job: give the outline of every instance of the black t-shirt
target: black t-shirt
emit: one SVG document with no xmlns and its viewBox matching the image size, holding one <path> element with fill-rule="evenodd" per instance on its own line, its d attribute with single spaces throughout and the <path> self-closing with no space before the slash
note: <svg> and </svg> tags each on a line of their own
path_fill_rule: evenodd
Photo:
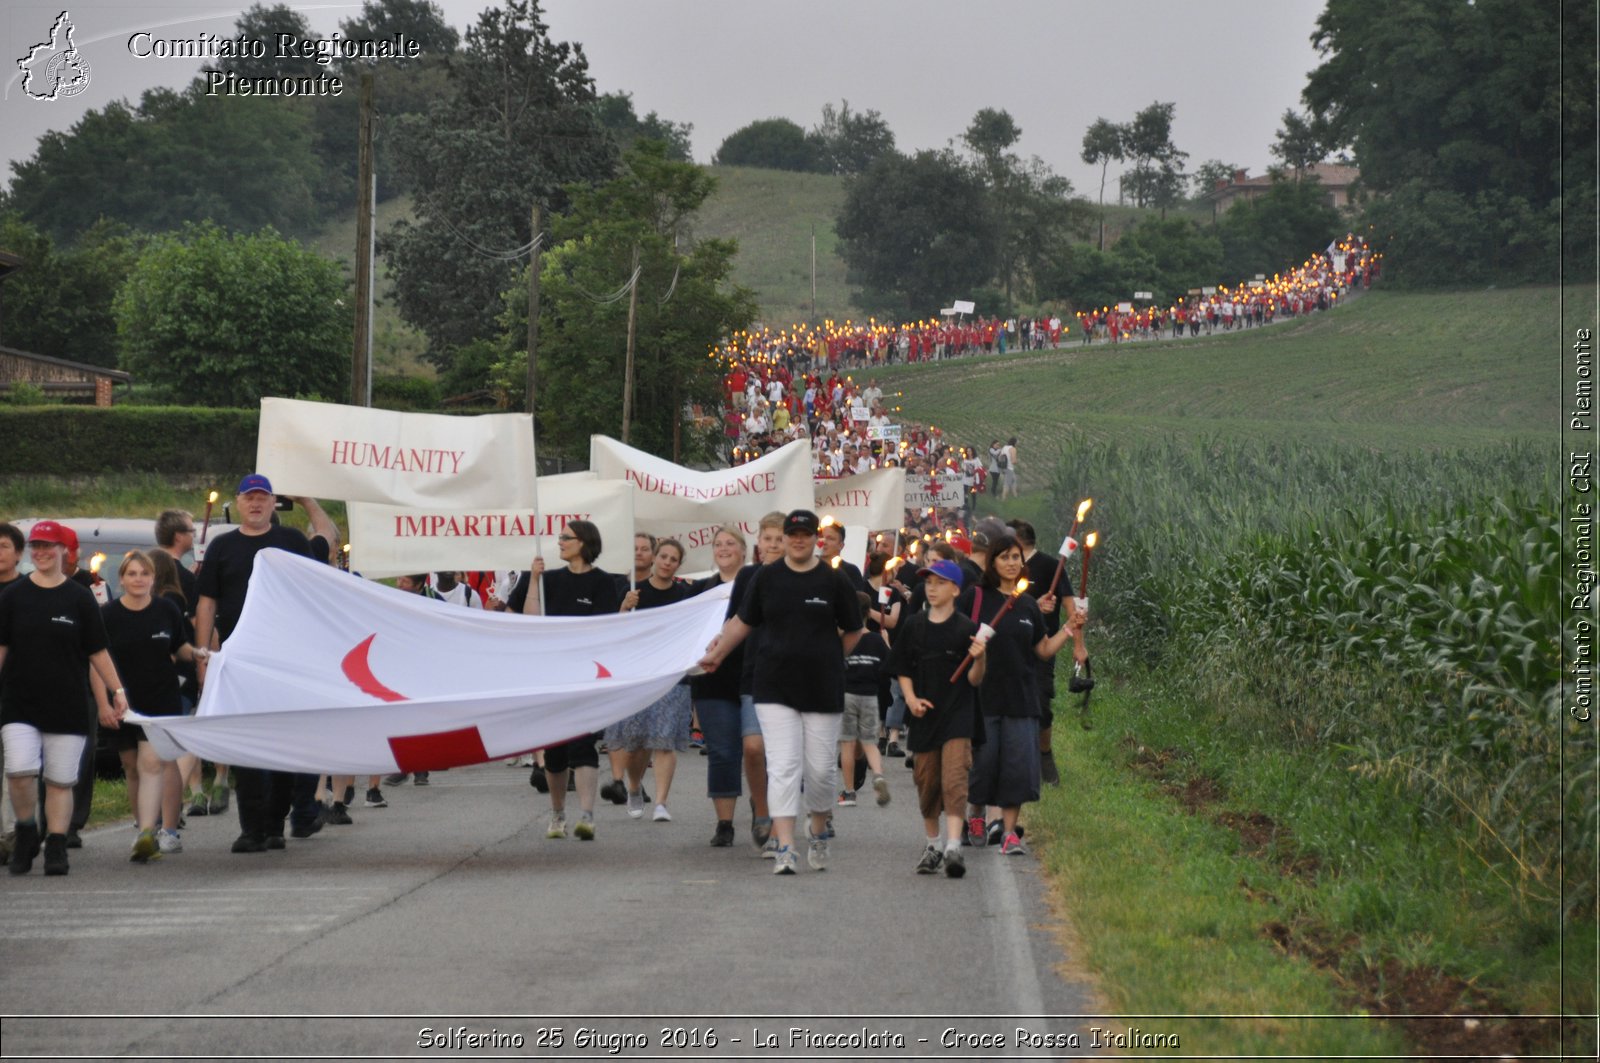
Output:
<svg viewBox="0 0 1600 1063">
<path fill-rule="evenodd" d="M 985 678 L 981 686 L 981 709 L 985 716 L 1016 717 L 1036 717 L 1040 715 L 1035 663 L 1038 659 L 1033 646 L 1045 637 L 1043 618 L 1036 602 L 1024 592 L 1001 621 L 987 645 Z M 977 618 L 981 622 L 993 624 L 993 620 L 1008 598 L 996 588 L 983 588 Z M 962 592 L 957 609 L 970 617 L 978 588 Z"/>
<path fill-rule="evenodd" d="M 166 597 L 154 598 L 143 610 L 129 610 L 121 598 L 100 608 L 109 648 L 131 709 L 145 715 L 156 716 L 181 714 L 179 674 L 171 657 L 185 641 L 186 622 L 176 604 Z"/>
<path fill-rule="evenodd" d="M 0 593 L 0 644 L 8 650 L 0 673 L 0 723 L 27 723 L 44 733 L 88 735 L 92 710 L 88 658 L 108 646 L 100 609 L 91 592 L 70 578 L 54 588 L 43 588 L 24 577 Z"/>
<path fill-rule="evenodd" d="M 752 631 L 750 636 L 732 651 L 716 671 L 692 677 L 690 682 L 692 695 L 696 700 L 717 700 L 738 702 L 741 693 L 740 684 L 745 670 L 746 648 L 756 632 Z M 753 573 L 756 566 L 744 566 L 736 575 L 725 616 L 734 616 L 744 588 L 748 586 L 749 578 L 745 573 Z M 725 583 L 719 573 L 715 573 L 692 584 L 692 594 L 701 594 Z"/>
<path fill-rule="evenodd" d="M 850 580 L 855 589 L 861 592 L 873 593 L 873 589 L 858 567 L 852 563 L 841 559 L 839 570 L 845 574 Z"/>
<path fill-rule="evenodd" d="M 615 576 L 600 569 L 592 568 L 582 573 L 575 573 L 566 567 L 547 569 L 543 576 L 541 591 L 542 616 L 591 616 L 615 613 L 620 610 L 621 601 Z M 507 603 L 508 611 L 519 613 L 523 611 L 530 588 L 530 573 L 523 572 Z"/>
<path fill-rule="evenodd" d="M 675 581 L 665 590 L 658 589 L 647 579 L 634 585 L 640 594 L 636 609 L 654 608 L 672 604 L 693 597 L 695 592 L 689 583 Z"/>
<path fill-rule="evenodd" d="M 208 545 L 205 560 L 198 574 L 197 589 L 200 596 L 212 598 L 216 603 L 215 625 L 219 639 L 225 640 L 231 635 L 241 616 L 256 555 L 265 549 L 276 548 L 308 558 L 312 555 L 306 536 L 296 529 L 274 524 L 262 535 L 247 535 L 239 530 L 226 532 Z"/>
<path fill-rule="evenodd" d="M 1042 552 L 1035 552 L 1025 563 L 1025 576 L 1030 582 L 1026 593 L 1037 601 L 1048 592 L 1059 563 L 1059 557 L 1048 557 Z M 1045 633 L 1052 637 L 1060 630 L 1061 614 L 1061 602 L 1073 596 L 1069 575 L 1064 565 L 1061 576 L 1056 588 L 1057 604 L 1051 612 L 1043 615 Z M 1055 656 L 1042 660 L 1036 660 L 1036 673 L 1045 679 L 1053 679 L 1055 672 Z"/>
<path fill-rule="evenodd" d="M 195 573 L 178 562 L 176 566 L 178 579 L 183 598 L 182 611 L 186 617 L 192 620 L 199 597 L 199 580 Z"/>
<path fill-rule="evenodd" d="M 845 689 L 847 693 L 877 697 L 887 693 L 884 665 L 889 653 L 889 647 L 878 632 L 868 630 L 862 636 L 853 650 L 845 658 L 846 668 Z"/>
<path fill-rule="evenodd" d="M 823 562 L 798 573 L 783 560 L 762 567 L 754 577 L 737 614 L 744 623 L 766 630 L 755 664 L 753 694 L 757 702 L 777 702 L 803 712 L 842 713 L 844 658 L 839 641 L 839 631 L 854 632 L 863 628 L 857 593 L 848 577 Z"/>
<path fill-rule="evenodd" d="M 916 696 L 932 701 L 933 707 L 921 718 L 907 712 L 908 746 L 913 753 L 935 751 L 951 738 L 974 738 L 976 707 L 975 689 L 964 674 L 955 685 L 949 679 L 966 655 L 977 629 L 976 623 L 962 613 L 955 613 L 942 623 L 934 623 L 924 611 L 914 615 L 900 626 L 890 653 L 888 668 L 892 675 L 909 677 Z"/>
</svg>

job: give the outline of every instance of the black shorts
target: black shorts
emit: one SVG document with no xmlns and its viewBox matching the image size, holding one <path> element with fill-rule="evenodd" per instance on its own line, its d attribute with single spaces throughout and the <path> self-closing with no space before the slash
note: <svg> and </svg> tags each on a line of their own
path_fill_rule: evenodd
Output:
<svg viewBox="0 0 1600 1063">
<path fill-rule="evenodd" d="M 600 734 L 592 733 L 571 740 L 558 746 L 547 747 L 544 751 L 544 765 L 546 772 L 558 772 L 581 767 L 598 768 L 599 764 L 597 745 Z"/>
<path fill-rule="evenodd" d="M 1047 673 L 1043 671 L 1037 676 L 1038 686 L 1038 698 L 1040 707 L 1039 726 L 1040 731 L 1050 729 L 1053 724 L 1054 715 L 1053 710 L 1053 703 L 1055 692 L 1055 679 L 1053 668 Z"/>
</svg>

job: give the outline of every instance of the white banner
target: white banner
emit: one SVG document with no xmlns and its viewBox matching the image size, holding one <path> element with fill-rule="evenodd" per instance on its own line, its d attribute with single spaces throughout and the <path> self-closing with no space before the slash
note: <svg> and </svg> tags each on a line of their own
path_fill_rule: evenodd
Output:
<svg viewBox="0 0 1600 1063">
<path fill-rule="evenodd" d="M 936 495 L 931 489 L 928 479 L 924 477 L 917 477 L 906 481 L 903 497 L 903 507 L 907 509 L 924 510 L 936 506 L 940 508 L 960 508 L 963 503 L 963 490 L 959 481 L 941 478 L 938 482 L 938 491 Z"/>
<path fill-rule="evenodd" d="M 866 430 L 866 438 L 870 441 L 878 441 L 899 442 L 901 438 L 901 424 L 890 424 L 879 426 L 869 426 Z"/>
<path fill-rule="evenodd" d="M 900 527 L 904 521 L 906 475 L 904 467 L 878 469 L 865 473 L 814 482 L 813 508 L 821 517 L 832 516 L 841 524 L 877 530 Z"/>
<path fill-rule="evenodd" d="M 443 769 L 507 757 L 602 729 L 659 699 L 693 666 L 723 623 L 727 587 L 671 606 L 592 618 L 541 618 L 466 609 L 384 587 L 277 549 L 258 554 L 243 615 L 233 635 L 211 661 L 198 715 L 191 717 L 128 717 L 143 727 L 163 757 L 185 751 L 235 766 L 354 775 Z"/>
<path fill-rule="evenodd" d="M 805 440 L 796 440 L 745 465 L 708 471 L 688 469 L 601 435 L 591 436 L 590 470 L 601 480 L 627 480 L 639 490 L 633 508 L 640 527 L 658 535 L 667 522 L 693 526 L 743 520 L 754 522 L 770 510 L 786 511 L 812 506 L 810 447 Z"/>
<path fill-rule="evenodd" d="M 529 569 L 537 545 L 549 568 L 560 565 L 556 536 L 571 520 L 591 520 L 600 530 L 603 550 L 596 564 L 606 571 L 623 574 L 632 573 L 635 489 L 625 482 L 561 477 L 538 478 L 539 508 L 515 509 L 430 508 L 417 509 L 353 502 L 348 505 L 352 568 L 369 578 L 435 571 Z"/>
<path fill-rule="evenodd" d="M 421 508 L 485 506 L 528 508 L 534 507 L 536 468 L 531 418 L 526 414 L 496 414 L 462 417 L 400 412 L 279 398 L 262 398 L 255 471 L 269 477 L 280 494 Z"/>
</svg>

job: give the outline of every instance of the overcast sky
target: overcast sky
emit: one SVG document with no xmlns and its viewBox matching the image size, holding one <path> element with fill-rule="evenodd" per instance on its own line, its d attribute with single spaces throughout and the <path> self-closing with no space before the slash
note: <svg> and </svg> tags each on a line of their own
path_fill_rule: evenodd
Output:
<svg viewBox="0 0 1600 1063">
<path fill-rule="evenodd" d="M 1174 142 L 1189 154 L 1188 169 L 1214 157 L 1261 173 L 1284 109 L 1300 106 L 1299 93 L 1318 59 L 1310 41 L 1321 0 L 1212 0 L 1203 6 L 1153 0 L 784 0 L 544 0 L 552 37 L 583 44 L 599 92 L 629 91 L 640 114 L 654 110 L 671 121 L 692 123 L 694 157 L 707 162 L 725 136 L 753 120 L 781 115 L 810 128 L 827 100 L 848 99 L 853 109 L 881 111 L 902 151 L 942 146 L 958 136 L 981 107 L 1005 109 L 1021 126 L 1020 153 L 1038 156 L 1094 199 L 1100 173 L 1079 160 L 1084 130 L 1099 116 L 1121 123 L 1155 100 L 1175 102 Z M 78 48 L 90 67 L 90 84 L 78 97 L 43 102 L 22 93 L 16 61 L 47 36 L 65 1 L 4 0 L 0 24 L 6 66 L 0 91 L 0 164 L 9 182 L 12 162 L 31 157 L 42 132 L 70 128 L 85 112 L 160 85 L 184 86 L 200 69 L 197 60 L 132 57 L 127 38 L 143 29 L 163 38 L 230 33 L 234 17 L 250 4 L 235 1 L 67 0 Z M 295 3 L 319 33 L 329 34 L 361 7 L 358 3 Z M 437 0 L 454 26 L 463 31 L 490 0 Z"/>
</svg>

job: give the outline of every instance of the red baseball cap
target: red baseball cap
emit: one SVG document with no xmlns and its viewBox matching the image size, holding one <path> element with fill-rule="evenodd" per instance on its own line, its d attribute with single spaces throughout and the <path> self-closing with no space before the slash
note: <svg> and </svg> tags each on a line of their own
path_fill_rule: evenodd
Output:
<svg viewBox="0 0 1600 1063">
<path fill-rule="evenodd" d="M 40 520 L 32 526 L 27 537 L 29 542 L 45 542 L 63 546 L 70 551 L 76 551 L 78 547 L 77 536 L 71 529 L 53 520 Z"/>
<path fill-rule="evenodd" d="M 948 541 L 954 548 L 967 555 L 971 554 L 973 546 L 972 540 L 965 535 L 958 532 L 949 536 Z"/>
</svg>

